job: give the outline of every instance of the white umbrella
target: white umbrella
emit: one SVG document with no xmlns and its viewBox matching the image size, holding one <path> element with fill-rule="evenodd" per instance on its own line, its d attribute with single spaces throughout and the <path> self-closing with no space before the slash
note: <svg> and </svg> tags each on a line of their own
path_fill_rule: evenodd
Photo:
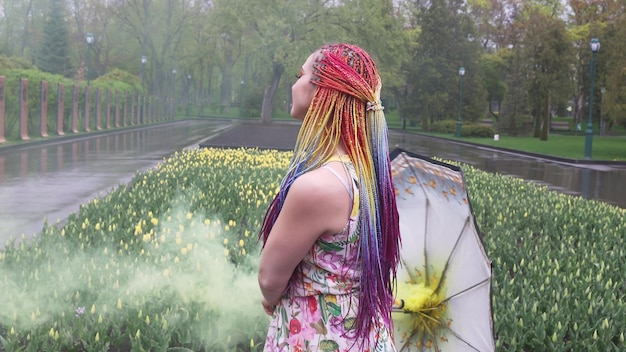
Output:
<svg viewBox="0 0 626 352">
<path fill-rule="evenodd" d="M 397 149 L 391 155 L 392 172 L 400 221 L 400 229 L 402 241 L 401 259 L 402 263 L 398 271 L 398 289 L 393 317 L 394 321 L 394 337 L 398 351 L 495 351 L 491 300 L 491 262 L 484 249 L 473 214 L 465 185 L 464 176 L 460 167 L 441 162 Z"/>
</svg>

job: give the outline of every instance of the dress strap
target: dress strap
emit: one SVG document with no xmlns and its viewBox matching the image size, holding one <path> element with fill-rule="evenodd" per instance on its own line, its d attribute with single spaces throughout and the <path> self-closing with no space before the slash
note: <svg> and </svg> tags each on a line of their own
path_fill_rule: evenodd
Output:
<svg viewBox="0 0 626 352">
<path fill-rule="evenodd" d="M 326 164 L 321 167 L 329 171 L 336 176 L 338 180 L 342 183 L 350 195 L 351 199 L 353 196 L 353 191 L 352 186 L 348 184 L 344 178 L 336 171 L 332 168 Z"/>
<path fill-rule="evenodd" d="M 332 157 L 320 167 L 330 171 L 344 186 L 348 192 L 352 203 L 350 218 L 358 217 L 360 201 L 358 185 L 354 168 L 349 158 L 336 157 Z M 346 174 L 345 178 L 327 164 L 334 161 L 341 162 Z M 350 219 L 344 228 L 341 232 L 343 232 L 350 226 Z"/>
</svg>

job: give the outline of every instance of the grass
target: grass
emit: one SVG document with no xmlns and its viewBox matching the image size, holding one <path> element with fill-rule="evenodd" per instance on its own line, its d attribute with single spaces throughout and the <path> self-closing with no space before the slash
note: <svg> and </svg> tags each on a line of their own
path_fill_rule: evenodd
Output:
<svg viewBox="0 0 626 352">
<path fill-rule="evenodd" d="M 550 135 L 547 141 L 542 141 L 537 138 L 529 137 L 522 137 L 500 136 L 499 140 L 480 138 L 463 138 L 458 139 L 450 135 L 434 134 L 430 134 L 438 137 L 454 139 L 477 144 L 547 155 L 572 159 L 584 159 L 585 141 L 585 135 L 580 135 L 576 136 L 568 135 L 554 134 Z M 622 136 L 594 136 L 592 142 L 592 160 L 618 161 L 626 161 L 626 137 Z"/>
<path fill-rule="evenodd" d="M 530 136 L 516 136 L 500 135 L 498 142 L 491 138 L 479 138 L 465 137 L 457 138 L 452 134 L 422 132 L 421 126 L 407 126 L 403 129 L 399 117 L 396 112 L 389 112 L 387 116 L 389 128 L 396 130 L 422 134 L 447 139 L 494 147 L 571 159 L 581 160 L 585 158 L 584 152 L 586 140 L 584 131 L 579 133 L 571 132 L 551 133 L 546 141 Z M 594 134 L 592 140 L 592 160 L 601 161 L 626 161 L 626 130 L 622 127 L 616 127 L 612 135 L 597 136 L 598 127 L 594 126 Z"/>
</svg>

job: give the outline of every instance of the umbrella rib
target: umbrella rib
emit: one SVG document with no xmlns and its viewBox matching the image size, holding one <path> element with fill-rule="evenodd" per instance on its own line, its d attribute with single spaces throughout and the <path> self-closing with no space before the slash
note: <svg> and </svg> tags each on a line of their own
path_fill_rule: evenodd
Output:
<svg viewBox="0 0 626 352">
<path fill-rule="evenodd" d="M 480 350 L 471 344 L 463 338 L 456 332 L 451 328 L 448 328 L 448 332 L 449 331 L 458 339 L 463 342 L 468 346 L 474 350 L 480 352 Z"/>
<path fill-rule="evenodd" d="M 407 262 L 403 259 L 401 259 L 402 265 L 406 268 L 407 268 L 406 272 L 407 272 L 412 283 L 417 283 L 417 278 L 413 275 L 412 271 Z"/>
<path fill-rule="evenodd" d="M 406 341 L 400 350 L 404 350 L 413 338 L 419 334 L 420 330 L 413 330 L 407 338 Z M 425 336 L 422 336 L 422 342 L 424 337 Z M 423 347 L 422 348 L 419 349 L 423 351 Z M 423 343 L 422 345 L 423 346 Z"/>
<path fill-rule="evenodd" d="M 410 342 L 412 338 L 416 335 L 417 335 L 418 331 L 416 330 L 414 331 L 412 331 L 410 335 L 408 337 L 400 350 L 404 350 Z"/>
<path fill-rule="evenodd" d="M 468 216 L 459 234 L 456 239 L 455 243 L 449 257 L 447 259 L 439 281 L 435 290 L 434 291 L 435 294 L 438 294 L 445 280 L 446 275 L 450 262 L 451 259 L 455 253 L 463 233 L 467 227 L 469 223 L 470 219 L 470 217 Z"/>
<path fill-rule="evenodd" d="M 466 292 L 470 291 L 475 288 L 484 284 L 485 283 L 489 282 L 490 278 L 487 278 L 471 286 L 460 291 L 449 297 L 448 297 L 441 302 L 447 302 L 460 295 Z"/>
<path fill-rule="evenodd" d="M 429 261 L 427 249 L 428 248 L 427 243 L 428 236 L 424 235 L 424 246 L 423 246 L 425 265 L 425 285 L 426 287 L 430 287 L 430 278 Z M 426 204 L 424 217 L 425 221 L 425 234 L 429 233 L 428 232 L 428 214 L 430 207 L 430 201 L 427 197 L 426 200 Z"/>
</svg>

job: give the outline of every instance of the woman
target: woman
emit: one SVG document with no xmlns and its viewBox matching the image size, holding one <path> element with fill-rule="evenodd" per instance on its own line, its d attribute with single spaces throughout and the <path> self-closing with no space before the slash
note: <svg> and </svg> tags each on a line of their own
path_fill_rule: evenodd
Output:
<svg viewBox="0 0 626 352">
<path fill-rule="evenodd" d="M 380 99 L 381 81 L 374 62 L 362 48 L 346 44 L 335 44 L 322 47 L 306 60 L 292 89 L 293 104 L 290 115 L 303 120 L 288 173 L 283 180 L 279 192 L 267 210 L 260 234 L 263 243 L 258 278 L 263 297 L 262 306 L 272 318 L 264 351 L 395 351 L 391 334 L 392 293 L 399 256 L 399 226 L 389 162 L 386 124 Z"/>
</svg>

